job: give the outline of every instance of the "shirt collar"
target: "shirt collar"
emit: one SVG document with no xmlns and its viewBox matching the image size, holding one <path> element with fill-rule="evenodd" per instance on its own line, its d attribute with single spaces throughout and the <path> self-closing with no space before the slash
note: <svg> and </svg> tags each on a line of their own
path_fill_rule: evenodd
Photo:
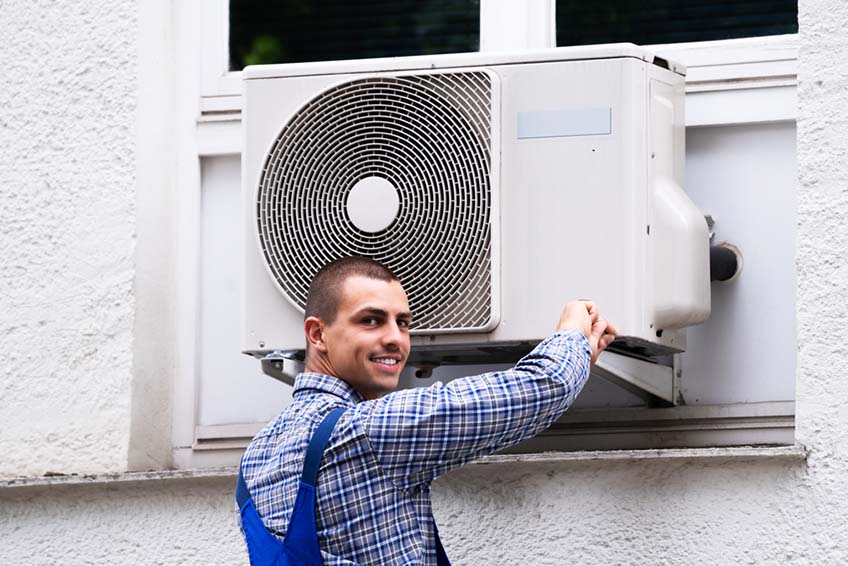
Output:
<svg viewBox="0 0 848 566">
<path fill-rule="evenodd" d="M 343 380 L 337 377 L 324 374 L 309 372 L 299 373 L 295 380 L 294 389 L 294 396 L 310 390 L 328 393 L 339 397 L 346 401 L 357 404 L 365 400 L 352 386 Z"/>
</svg>

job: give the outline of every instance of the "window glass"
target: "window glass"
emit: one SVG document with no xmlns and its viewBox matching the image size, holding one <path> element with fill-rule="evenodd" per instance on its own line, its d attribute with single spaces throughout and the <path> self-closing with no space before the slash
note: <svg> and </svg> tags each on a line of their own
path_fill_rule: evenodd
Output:
<svg viewBox="0 0 848 566">
<path fill-rule="evenodd" d="M 702 41 L 797 33 L 797 0 L 710 1 L 700 0 L 658 0 L 648 3 L 631 0 L 597 0 L 591 3 L 580 0 L 556 0 L 557 45 L 561 46 L 627 42 L 644 45 Z"/>
<path fill-rule="evenodd" d="M 351 2 L 347 0 L 281 0 L 277 2 L 262 2 L 255 0 L 235 0 L 230 2 L 230 69 L 240 71 L 245 65 L 334 60 L 476 51 L 479 45 L 479 0 L 373 0 L 365 2 Z"/>
</svg>

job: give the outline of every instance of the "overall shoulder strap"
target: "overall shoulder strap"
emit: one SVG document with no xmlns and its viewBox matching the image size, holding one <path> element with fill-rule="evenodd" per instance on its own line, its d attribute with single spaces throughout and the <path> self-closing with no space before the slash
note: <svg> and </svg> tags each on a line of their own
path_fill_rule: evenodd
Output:
<svg viewBox="0 0 848 566">
<path fill-rule="evenodd" d="M 243 477 L 241 465 L 240 464 L 238 472 L 238 476 L 236 490 L 236 498 L 239 508 L 243 508 L 245 504 L 248 500 L 250 496 L 249 492 Z"/>
<path fill-rule="evenodd" d="M 314 487 L 317 479 L 318 468 L 328 441 L 337 421 L 345 410 L 343 406 L 331 411 L 323 420 L 311 438 L 307 451 L 301 481 Z M 236 497 L 239 508 L 242 508 L 250 497 L 242 472 L 241 466 L 239 466 L 236 490 Z"/>
<path fill-rule="evenodd" d="M 316 525 L 316 512 L 315 487 L 319 466 L 327 443 L 335 425 L 345 408 L 338 408 L 332 410 L 323 420 L 313 434 L 307 449 L 304 466 L 296 498 L 283 543 L 284 549 L 291 559 L 290 564 L 314 565 L 322 563 Z"/>
<path fill-rule="evenodd" d="M 301 482 L 314 487 L 316 483 L 320 463 L 322 458 L 331 434 L 338 420 L 345 411 L 346 407 L 338 407 L 330 412 L 322 421 L 314 433 L 310 441 L 305 458 L 303 470 L 301 478 Z"/>
</svg>

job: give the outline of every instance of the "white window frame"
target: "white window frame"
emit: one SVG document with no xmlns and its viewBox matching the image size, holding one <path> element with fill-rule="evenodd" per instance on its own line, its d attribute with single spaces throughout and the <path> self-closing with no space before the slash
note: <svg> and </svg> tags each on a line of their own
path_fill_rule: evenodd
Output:
<svg viewBox="0 0 848 566">
<path fill-rule="evenodd" d="M 249 438 L 259 430 L 261 423 L 212 426 L 197 426 L 197 402 L 201 376 L 197 375 L 199 286 L 200 158 L 241 154 L 241 72 L 229 71 L 228 0 L 190 0 L 176 4 L 178 117 L 178 196 L 177 263 L 178 345 L 172 437 L 174 464 L 178 469 L 235 465 Z M 646 46 L 659 55 L 688 65 L 686 87 L 687 127 L 788 122 L 797 120 L 797 83 L 798 35 L 788 35 L 757 38 Z M 551 434 L 532 445 L 539 450 L 566 449 L 628 448 L 628 438 L 637 443 L 647 434 L 676 446 L 709 446 L 748 437 L 752 443 L 787 444 L 794 443 L 794 401 L 777 402 L 699 407 L 685 406 L 666 409 L 586 411 L 570 413 L 561 420 L 570 427 L 554 427 Z M 540 18 L 535 27 L 510 39 L 515 44 L 538 48 L 534 41 L 550 44 L 554 17 L 553 0 L 532 0 L 525 4 L 507 0 L 481 0 L 481 46 L 503 46 L 494 41 L 483 41 L 488 30 L 495 34 L 506 13 L 521 5 Z"/>
<path fill-rule="evenodd" d="M 797 71 L 798 35 L 787 35 L 728 40 L 644 46 L 659 55 L 687 64 L 687 100 L 686 127 L 794 121 L 797 115 Z M 240 140 L 234 123 L 240 123 L 241 103 L 241 71 L 229 71 L 228 36 L 228 0 L 208 0 L 200 5 L 201 80 L 200 97 L 199 139 L 202 155 L 239 154 Z M 551 42 L 550 28 L 555 20 L 553 9 L 543 10 L 533 1 L 526 3 L 526 10 L 540 18 L 548 18 L 548 24 L 518 27 L 520 33 L 509 39 L 512 44 L 534 49 Z M 481 46 L 489 28 L 501 34 L 503 18 L 513 17 L 523 3 L 511 2 L 512 10 L 500 7 L 502 0 L 482 0 L 481 5 Z M 504 48 L 504 43 L 491 40 L 487 42 L 492 49 Z M 229 128 L 212 125 L 222 121 L 231 123 Z M 532 32 L 535 28 L 543 39 L 541 43 Z"/>
</svg>

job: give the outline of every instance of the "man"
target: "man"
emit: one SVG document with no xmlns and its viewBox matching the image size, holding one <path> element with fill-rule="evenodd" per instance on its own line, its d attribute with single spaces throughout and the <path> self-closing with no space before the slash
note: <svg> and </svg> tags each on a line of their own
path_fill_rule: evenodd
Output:
<svg viewBox="0 0 848 566">
<path fill-rule="evenodd" d="M 321 555 L 325 564 L 437 564 L 437 535 L 430 502 L 430 482 L 440 475 L 467 462 L 527 439 L 548 428 L 574 400 L 588 378 L 590 365 L 614 338 L 615 332 L 591 302 L 573 302 L 566 305 L 553 336 L 543 341 L 511 370 L 458 379 L 446 384 L 393 392 L 410 351 L 409 329 L 412 319 L 405 293 L 397 277 L 379 263 L 363 258 L 345 258 L 323 267 L 315 277 L 308 292 L 304 327 L 307 340 L 306 371 L 296 378 L 293 402 L 252 441 L 242 461 L 243 478 L 264 526 L 284 538 L 294 504 L 308 443 L 320 422 L 336 407 L 347 407 L 333 430 L 323 455 L 317 481 L 315 515 Z"/>
</svg>

